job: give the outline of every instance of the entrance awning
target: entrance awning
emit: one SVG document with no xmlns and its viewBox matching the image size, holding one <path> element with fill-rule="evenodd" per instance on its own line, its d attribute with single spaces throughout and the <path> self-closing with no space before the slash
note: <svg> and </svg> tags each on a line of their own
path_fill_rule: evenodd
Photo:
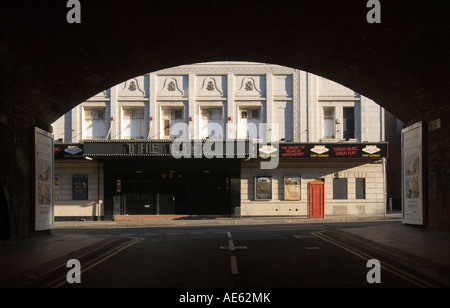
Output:
<svg viewBox="0 0 450 308">
<path fill-rule="evenodd" d="M 91 157 L 157 157 L 180 158 L 239 158 L 245 159 L 249 154 L 249 140 L 220 140 L 207 139 L 203 140 L 111 140 L 84 140 L 84 155 Z"/>
<path fill-rule="evenodd" d="M 276 157 L 280 159 L 295 160 L 307 159 L 311 160 L 377 159 L 388 158 L 388 143 L 383 142 L 373 143 L 357 143 L 353 142 L 331 143 L 276 143 L 268 144 L 246 140 L 213 140 L 188 140 L 184 141 L 162 140 L 86 140 L 76 147 L 82 150 L 76 154 L 68 154 L 61 150 L 55 153 L 55 158 L 61 158 L 61 153 L 74 157 L 84 156 L 96 158 L 117 157 L 133 157 L 188 158 L 236 158 L 240 159 L 251 158 L 267 159 Z M 66 152 L 73 149 L 75 145 L 71 145 Z"/>
</svg>

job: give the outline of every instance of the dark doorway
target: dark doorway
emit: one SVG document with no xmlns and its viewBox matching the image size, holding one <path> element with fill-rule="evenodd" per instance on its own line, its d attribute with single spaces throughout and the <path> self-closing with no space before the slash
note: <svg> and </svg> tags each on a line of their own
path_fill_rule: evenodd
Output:
<svg viewBox="0 0 450 308">
<path fill-rule="evenodd" d="M 135 215 L 139 214 L 144 215 L 148 215 L 157 214 L 157 204 L 155 201 L 155 190 L 154 183 L 146 181 L 130 181 L 125 184 L 123 198 L 123 210 L 124 214 Z"/>
<path fill-rule="evenodd" d="M 227 200 L 229 199 L 228 192 L 225 188 L 225 184 L 226 178 L 212 178 L 202 180 L 198 179 L 188 181 L 166 182 L 159 181 L 155 182 L 147 181 L 125 180 L 122 198 L 122 213 L 130 215 L 171 215 L 175 214 L 190 215 L 229 215 L 231 210 Z"/>
<path fill-rule="evenodd" d="M 240 177 L 240 161 L 236 159 L 163 159 L 150 158 L 144 159 L 114 159 L 104 160 L 105 180 L 105 213 L 109 212 L 112 217 L 119 215 L 230 215 L 239 204 L 239 198 L 232 198 L 235 194 L 239 197 L 240 185 L 231 185 L 231 180 Z"/>
</svg>

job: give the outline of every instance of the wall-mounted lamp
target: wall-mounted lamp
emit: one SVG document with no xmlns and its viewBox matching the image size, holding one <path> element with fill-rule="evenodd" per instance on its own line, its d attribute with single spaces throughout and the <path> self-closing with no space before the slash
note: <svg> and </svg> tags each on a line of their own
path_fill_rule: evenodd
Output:
<svg viewBox="0 0 450 308">
<path fill-rule="evenodd" d="M 230 115 L 228 118 L 229 121 L 232 121 L 233 119 L 232 115 L 231 117 Z"/>
<path fill-rule="evenodd" d="M 190 117 L 189 118 L 190 123 L 191 122 L 194 121 L 194 117 L 192 116 Z"/>
<path fill-rule="evenodd" d="M 154 117 L 150 117 L 150 121 L 154 121 Z"/>
</svg>

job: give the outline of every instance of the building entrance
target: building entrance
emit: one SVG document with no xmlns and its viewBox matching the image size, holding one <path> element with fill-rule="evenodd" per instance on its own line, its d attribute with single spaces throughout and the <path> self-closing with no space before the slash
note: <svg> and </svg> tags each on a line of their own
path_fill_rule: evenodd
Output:
<svg viewBox="0 0 450 308">
<path fill-rule="evenodd" d="M 233 179 L 239 176 L 240 164 L 222 160 L 220 165 L 216 162 L 197 160 L 186 160 L 183 165 L 178 161 L 170 160 L 157 163 L 153 162 L 133 161 L 128 163 L 114 164 L 114 169 L 109 167 L 109 163 L 105 161 L 105 178 L 107 183 L 105 187 L 105 194 L 110 196 L 105 198 L 105 213 L 110 207 L 112 216 L 121 215 L 230 215 L 238 204 L 232 204 L 232 195 L 238 193 L 233 191 L 236 185 L 231 185 Z M 138 172 L 129 172 L 137 167 L 141 168 Z M 173 164 L 168 166 L 169 161 Z M 204 170 L 206 165 L 208 169 Z"/>
<path fill-rule="evenodd" d="M 309 217 L 312 218 L 324 218 L 324 203 L 325 199 L 324 194 L 324 182 L 316 180 L 309 183 Z"/>
<path fill-rule="evenodd" d="M 201 180 L 169 182 L 129 180 L 124 180 L 120 201 L 120 215 L 229 215 L 231 210 L 227 202 L 229 193 L 227 189 L 227 177 L 222 178 L 211 178 L 208 180 Z"/>
</svg>

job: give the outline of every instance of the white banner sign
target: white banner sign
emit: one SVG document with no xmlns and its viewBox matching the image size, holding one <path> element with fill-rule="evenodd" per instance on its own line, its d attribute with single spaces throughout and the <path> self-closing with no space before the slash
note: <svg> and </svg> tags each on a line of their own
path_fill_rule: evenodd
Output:
<svg viewBox="0 0 450 308">
<path fill-rule="evenodd" d="M 419 122 L 402 130 L 402 207 L 403 223 L 410 224 L 423 225 L 423 203 L 422 162 L 422 123 Z"/>
<path fill-rule="evenodd" d="M 39 128 L 35 128 L 35 189 L 35 229 L 36 231 L 53 229 L 54 216 L 53 213 L 53 184 L 54 176 L 53 172 L 54 168 L 53 135 Z"/>
</svg>

